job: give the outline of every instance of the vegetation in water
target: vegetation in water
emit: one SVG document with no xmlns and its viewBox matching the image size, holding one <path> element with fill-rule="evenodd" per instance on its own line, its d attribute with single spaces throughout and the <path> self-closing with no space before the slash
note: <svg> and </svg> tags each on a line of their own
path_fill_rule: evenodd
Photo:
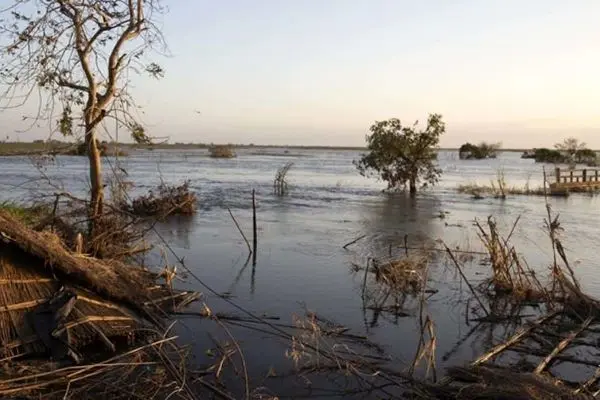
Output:
<svg viewBox="0 0 600 400">
<path fill-rule="evenodd" d="M 535 159 L 535 162 L 542 163 L 567 164 L 585 164 L 591 166 L 595 166 L 598 164 L 598 160 L 596 152 L 588 148 L 585 143 L 581 142 L 577 138 L 570 137 L 555 145 L 555 149 L 543 148 L 537 148 L 523 154 L 522 158 L 531 158 Z"/>
<path fill-rule="evenodd" d="M 161 219 L 171 215 L 191 215 L 195 214 L 197 207 L 197 198 L 195 193 L 190 190 L 190 182 L 187 181 L 182 184 L 177 186 L 163 183 L 159 186 L 157 191 L 149 191 L 148 195 L 143 195 L 133 200 L 130 207 L 130 212 L 138 216 L 151 216 L 161 218 Z"/>
<path fill-rule="evenodd" d="M 209 151 L 210 157 L 215 158 L 232 158 L 236 157 L 236 154 L 233 148 L 233 146 L 229 145 L 213 145 L 209 147 Z"/>
<path fill-rule="evenodd" d="M 482 142 L 478 145 L 472 144 L 468 142 L 459 147 L 459 159 L 479 159 L 496 158 L 498 150 L 502 147 L 500 143 L 491 144 L 486 142 Z"/>
<path fill-rule="evenodd" d="M 435 162 L 440 136 L 445 132 L 445 125 L 440 114 L 432 114 L 428 117 L 426 129 L 418 129 L 418 121 L 411 126 L 403 126 L 400 120 L 396 118 L 375 122 L 370 129 L 371 133 L 366 136 L 368 153 L 362 155 L 360 159 L 354 163 L 361 175 L 367 176 L 373 173 L 388 184 L 388 189 L 396 189 L 409 187 L 410 195 L 416 194 L 418 185 L 425 187 L 436 184 L 442 172 Z"/>
<path fill-rule="evenodd" d="M 283 196 L 288 193 L 288 183 L 286 179 L 287 174 L 294 163 L 289 162 L 277 170 L 274 180 L 273 187 L 274 185 L 274 194 L 278 196 Z"/>
</svg>

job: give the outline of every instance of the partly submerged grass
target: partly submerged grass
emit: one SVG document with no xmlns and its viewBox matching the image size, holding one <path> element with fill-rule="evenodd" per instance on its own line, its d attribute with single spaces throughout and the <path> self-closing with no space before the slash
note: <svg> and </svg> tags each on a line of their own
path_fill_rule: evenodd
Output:
<svg viewBox="0 0 600 400">
<path fill-rule="evenodd" d="M 47 207 L 43 206 L 28 206 L 20 204 L 16 202 L 10 201 L 4 201 L 0 203 L 0 211 L 4 211 L 8 213 L 12 216 L 25 224 L 30 226 L 40 221 L 44 217 L 48 215 L 48 211 Z"/>
<path fill-rule="evenodd" d="M 193 215 L 196 211 L 197 199 L 196 195 L 190 188 L 190 181 L 186 181 L 179 186 L 162 183 L 159 187 L 157 191 L 150 191 L 147 195 L 143 195 L 133 200 L 129 211 L 133 214 L 139 216 L 152 216 L 162 218 L 172 215 Z"/>
<path fill-rule="evenodd" d="M 540 196 L 545 196 L 545 191 L 543 187 L 537 187 L 533 188 L 528 185 L 521 186 L 497 186 L 493 183 L 489 185 L 483 185 L 472 183 L 459 185 L 457 189 L 459 193 L 474 195 L 474 197 L 482 197 L 486 195 L 501 198 L 506 197 L 506 195 L 517 195 Z"/>
</svg>

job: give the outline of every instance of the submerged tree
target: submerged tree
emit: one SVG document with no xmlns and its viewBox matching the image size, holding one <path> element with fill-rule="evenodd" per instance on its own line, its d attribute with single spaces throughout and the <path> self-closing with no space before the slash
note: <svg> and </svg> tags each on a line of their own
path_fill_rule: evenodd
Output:
<svg viewBox="0 0 600 400">
<path fill-rule="evenodd" d="M 459 159 L 478 159 L 495 158 L 499 149 L 501 148 L 501 143 L 493 143 L 482 142 L 478 145 L 474 145 L 468 142 L 459 147 Z"/>
<path fill-rule="evenodd" d="M 150 51 L 164 49 L 164 40 L 154 20 L 166 11 L 157 0 L 5 0 L 0 8 L 0 39 L 3 46 L 0 61 L 0 79 L 4 89 L 4 108 L 14 108 L 26 104 L 30 99 L 39 101 L 37 115 L 23 118 L 33 118 L 34 124 L 49 120 L 52 128 L 66 136 L 82 136 L 86 145 L 90 168 L 91 197 L 90 206 L 90 234 L 94 236 L 94 226 L 102 214 L 104 193 L 101 163 L 97 137 L 102 126 L 109 119 L 120 126 L 127 128 L 136 142 L 149 142 L 149 138 L 136 117 L 135 104 L 128 90 L 129 79 L 132 74 L 145 72 L 154 77 L 163 77 L 163 70 L 159 65 L 145 58 Z"/>
<path fill-rule="evenodd" d="M 418 121 L 412 126 L 402 126 L 401 121 L 395 118 L 384 121 L 375 122 L 370 129 L 371 134 L 366 136 L 368 153 L 363 155 L 355 164 L 361 175 L 365 176 L 373 172 L 388 183 L 388 189 L 397 189 L 408 185 L 411 196 L 415 194 L 419 183 L 424 187 L 437 183 L 441 174 L 441 169 L 437 167 L 435 160 L 440 136 L 445 132 L 445 125 L 442 120 L 442 116 L 438 114 L 432 114 L 428 118 L 426 130 L 418 130 Z"/>
<path fill-rule="evenodd" d="M 586 153 L 586 143 L 580 141 L 576 138 L 570 137 L 563 140 L 563 142 L 555 144 L 555 148 L 563 153 L 566 157 L 565 161 L 571 164 L 575 164 L 578 160 L 579 156 L 589 156 L 589 149 Z"/>
</svg>

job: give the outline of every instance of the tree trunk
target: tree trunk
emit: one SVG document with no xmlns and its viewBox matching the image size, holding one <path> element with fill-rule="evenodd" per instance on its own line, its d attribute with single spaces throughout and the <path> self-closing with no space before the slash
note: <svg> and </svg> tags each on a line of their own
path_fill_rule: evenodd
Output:
<svg viewBox="0 0 600 400">
<path fill-rule="evenodd" d="M 409 184 L 409 190 L 410 196 L 415 196 L 417 192 L 416 181 L 416 179 L 415 178 L 411 178 Z"/>
<path fill-rule="evenodd" d="M 89 215 L 90 220 L 89 225 L 89 229 L 90 239 L 93 240 L 97 230 L 96 228 L 103 211 L 103 202 L 104 192 L 102 176 L 102 171 L 100 153 L 97 144 L 95 128 L 90 124 L 86 124 L 86 132 L 85 140 L 87 145 L 90 168 L 91 196 Z"/>
</svg>

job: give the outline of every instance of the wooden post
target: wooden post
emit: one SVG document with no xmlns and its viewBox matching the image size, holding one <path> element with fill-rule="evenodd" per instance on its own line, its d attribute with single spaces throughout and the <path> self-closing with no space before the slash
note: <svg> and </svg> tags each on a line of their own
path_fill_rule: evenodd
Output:
<svg viewBox="0 0 600 400">
<path fill-rule="evenodd" d="M 573 170 L 571 170 L 570 173 L 570 182 L 573 183 Z"/>
<path fill-rule="evenodd" d="M 255 195 L 255 191 L 253 188 L 252 194 L 252 198 L 253 218 L 253 250 L 252 254 L 253 262 L 253 266 L 256 265 L 257 251 L 257 231 L 256 210 Z"/>
<path fill-rule="evenodd" d="M 560 173 L 560 168 L 558 167 L 555 168 L 556 178 L 556 183 L 561 183 L 560 177 L 561 171 Z"/>
<path fill-rule="evenodd" d="M 595 181 L 598 182 L 599 178 L 598 180 L 599 176 L 599 172 L 596 168 L 595 173 Z"/>
<path fill-rule="evenodd" d="M 587 173 L 587 169 L 583 169 L 582 174 L 583 182 L 586 182 Z"/>
</svg>

